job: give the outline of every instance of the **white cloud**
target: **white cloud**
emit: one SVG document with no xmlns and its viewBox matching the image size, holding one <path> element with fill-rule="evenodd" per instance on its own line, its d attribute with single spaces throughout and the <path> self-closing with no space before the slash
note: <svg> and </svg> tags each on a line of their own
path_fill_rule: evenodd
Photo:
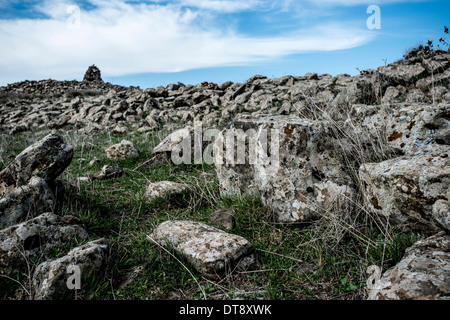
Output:
<svg viewBox="0 0 450 320">
<path fill-rule="evenodd" d="M 0 20 L 0 42 L 2 46 L 0 53 L 0 84 L 4 84 L 25 79 L 42 79 L 46 78 L 65 79 L 81 78 L 86 67 L 94 63 L 100 67 L 104 76 L 115 76 L 151 72 L 174 72 L 209 67 L 232 65 L 240 65 L 260 60 L 277 58 L 285 55 L 310 51 L 338 50 L 358 46 L 370 40 L 373 34 L 365 30 L 343 25 L 324 25 L 294 32 L 288 35 L 275 37 L 252 37 L 233 32 L 226 26 L 216 25 L 206 29 L 201 22 L 212 13 L 206 13 L 200 9 L 193 10 L 174 4 L 135 4 L 118 1 L 90 0 L 97 8 L 93 10 L 81 12 L 81 28 L 73 31 L 67 27 L 68 14 L 66 10 L 71 2 L 47 1 L 39 6 L 39 10 L 48 15 L 50 19 L 40 20 L 23 19 L 17 20 Z M 195 3 L 199 8 L 206 4 L 205 0 L 181 0 L 179 1 Z M 238 1 L 213 1 L 213 7 L 217 9 L 226 2 L 233 2 L 238 6 Z"/>
</svg>

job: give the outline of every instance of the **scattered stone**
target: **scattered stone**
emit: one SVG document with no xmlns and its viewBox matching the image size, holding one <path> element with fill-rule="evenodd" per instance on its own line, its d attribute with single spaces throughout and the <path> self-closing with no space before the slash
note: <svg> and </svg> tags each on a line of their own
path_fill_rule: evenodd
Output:
<svg viewBox="0 0 450 320">
<path fill-rule="evenodd" d="M 131 141 L 126 140 L 122 140 L 119 144 L 116 144 L 109 147 L 105 150 L 108 159 L 111 160 L 127 160 L 138 155 L 138 151 L 137 150 Z"/>
<path fill-rule="evenodd" d="M 118 167 L 114 167 L 109 165 L 105 165 L 100 172 L 97 173 L 93 175 L 92 179 L 97 180 L 103 180 L 112 179 L 120 177 L 124 174 L 124 170 L 122 168 Z"/>
<path fill-rule="evenodd" d="M 450 293 L 450 236 L 442 232 L 423 240 L 416 242 L 412 247 L 408 248 L 402 260 L 393 268 L 385 272 L 381 278 L 374 283 L 374 288 L 370 291 L 368 299 L 371 300 L 448 300 Z"/>
<path fill-rule="evenodd" d="M 158 198 L 164 198 L 175 195 L 190 191 L 192 190 L 190 186 L 186 184 L 182 183 L 178 183 L 169 181 L 162 181 L 158 182 L 150 183 L 145 192 L 144 197 L 145 201 L 152 201 Z"/>
<path fill-rule="evenodd" d="M 242 271 L 247 270 L 255 264 L 255 259 L 251 243 L 239 236 L 230 234 L 216 228 L 201 223 L 189 221 L 166 221 L 157 226 L 150 237 L 160 245 L 165 246 L 169 246 L 188 259 L 189 262 L 195 267 L 197 271 L 211 278 L 219 278 L 224 276 L 235 270 Z"/>
<path fill-rule="evenodd" d="M 55 198 L 47 183 L 42 179 L 38 177 L 32 177 L 28 184 L 14 189 L 7 195 L 0 199 L 0 228 L 5 228 L 37 216 L 43 213 L 53 211 L 55 204 Z"/>
<path fill-rule="evenodd" d="M 72 146 L 65 144 L 61 136 L 56 134 L 49 134 L 38 142 L 28 147 L 17 156 L 4 170 L 0 172 L 0 181 L 4 182 L 8 185 L 14 185 L 19 187 L 29 182 L 32 176 L 40 177 L 47 182 L 54 180 L 70 165 L 73 157 L 73 150 Z"/>
<path fill-rule="evenodd" d="M 235 224 L 234 210 L 230 209 L 219 209 L 213 213 L 208 222 L 224 228 L 226 229 L 230 229 L 234 228 Z"/>
<path fill-rule="evenodd" d="M 106 260 L 109 254 L 109 242 L 105 239 L 99 239 L 75 248 L 66 255 L 60 258 L 46 261 L 37 266 L 32 279 L 35 300 L 48 300 L 61 298 L 65 291 L 68 290 L 67 285 L 70 281 L 69 277 L 74 274 L 74 266 L 78 267 L 80 272 L 80 276 L 88 277 L 102 270 L 106 263 Z"/>
<path fill-rule="evenodd" d="M 18 272 L 27 272 L 27 266 L 35 262 L 43 259 L 47 253 L 65 243 L 69 243 L 76 239 L 80 240 L 88 238 L 88 234 L 80 225 L 80 220 L 72 216 L 67 216 L 61 217 L 51 213 L 44 213 L 35 218 L 29 220 L 2 230 L 0 230 L 0 273 L 6 275 L 12 275 Z"/>
</svg>

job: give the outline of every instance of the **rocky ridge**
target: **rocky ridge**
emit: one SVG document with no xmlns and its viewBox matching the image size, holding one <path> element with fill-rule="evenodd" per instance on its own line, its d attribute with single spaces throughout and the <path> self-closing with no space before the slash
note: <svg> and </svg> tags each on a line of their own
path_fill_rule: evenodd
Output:
<svg viewBox="0 0 450 320">
<path fill-rule="evenodd" d="M 225 132 L 253 129 L 258 135 L 265 129 L 279 129 L 280 164 L 275 166 L 262 156 L 266 150 L 257 145 L 257 161 L 253 164 L 233 165 L 214 160 L 222 194 L 256 193 L 272 211 L 276 220 L 283 223 L 313 222 L 330 210 L 339 210 L 344 216 L 354 204 L 356 195 L 363 192 L 366 210 L 383 222 L 422 232 L 430 237 L 414 245 L 395 268 L 384 273 L 369 295 L 369 299 L 447 299 L 450 291 L 448 280 L 449 253 L 450 151 L 450 53 L 434 52 L 426 55 L 417 55 L 374 70 L 366 70 L 356 76 L 307 74 L 301 77 L 288 76 L 272 80 L 258 74 L 243 83 L 228 82 L 221 85 L 206 82 L 196 85 L 173 84 L 163 87 L 145 89 L 121 87 L 102 82 L 99 71 L 91 67 L 83 82 L 27 81 L 0 88 L 0 132 L 9 134 L 38 129 L 78 130 L 86 133 L 100 131 L 119 133 L 147 132 L 165 129 L 174 132 L 153 150 L 155 164 L 165 158 L 181 142 L 180 135 L 190 135 L 195 122 L 200 120 L 205 128 L 218 128 L 222 130 L 215 142 L 216 156 L 225 158 L 224 137 Z M 54 213 L 61 184 L 57 178 L 71 162 L 72 150 L 57 134 L 50 134 L 40 142 L 26 149 L 0 173 L 0 271 L 8 274 L 23 266 L 22 256 L 12 250 L 14 241 L 22 244 L 30 257 L 37 248 L 51 248 L 54 240 L 43 237 L 48 232 L 64 238 L 60 230 L 70 230 L 68 238 L 75 234 L 85 239 L 85 232 L 74 220 L 62 221 Z M 249 241 L 214 228 L 189 221 L 170 221 L 157 226 L 151 238 L 162 246 L 170 244 L 190 261 L 199 272 L 211 277 L 223 276 L 230 265 L 245 269 L 253 264 L 254 257 Z M 43 280 L 43 272 L 58 274 L 54 269 L 79 260 L 76 252 L 93 251 L 92 268 L 98 271 L 106 258 L 107 245 L 101 241 L 70 252 L 60 260 L 46 262 L 37 268 L 34 281 L 38 298 L 51 298 L 63 284 L 58 276 L 49 280 Z M 126 159 L 128 154 L 138 152 L 128 140 L 106 150 L 109 159 Z M 164 182 L 157 185 L 158 194 L 166 192 Z M 155 197 L 153 189 L 147 192 L 149 197 Z M 433 268 L 434 272 L 423 272 L 424 268 Z M 41 285 L 47 281 L 56 284 L 52 286 Z M 181 192 L 171 185 L 169 191 Z M 245 157 L 250 157 L 246 147 Z"/>
</svg>

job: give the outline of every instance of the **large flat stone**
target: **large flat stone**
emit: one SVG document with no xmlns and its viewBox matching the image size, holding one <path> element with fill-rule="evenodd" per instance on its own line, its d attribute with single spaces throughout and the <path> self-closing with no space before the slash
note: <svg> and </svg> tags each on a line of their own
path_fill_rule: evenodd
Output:
<svg viewBox="0 0 450 320">
<path fill-rule="evenodd" d="M 198 222 L 188 221 L 166 221 L 156 227 L 151 236 L 152 239 L 161 245 L 171 247 L 186 258 L 195 267 L 197 271 L 209 277 L 214 278 L 222 277 L 235 269 L 240 270 L 245 270 L 251 267 L 255 262 L 252 244 L 242 237 L 227 233 L 221 230 Z"/>
</svg>

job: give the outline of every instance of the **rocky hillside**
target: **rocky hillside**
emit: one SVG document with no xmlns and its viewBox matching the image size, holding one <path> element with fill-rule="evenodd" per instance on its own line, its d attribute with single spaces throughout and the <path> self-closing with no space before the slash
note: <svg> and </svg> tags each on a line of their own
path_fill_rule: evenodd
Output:
<svg viewBox="0 0 450 320">
<path fill-rule="evenodd" d="M 166 87 L 144 89 L 118 86 L 103 82 L 99 69 L 91 65 L 82 81 L 25 81 L 0 88 L 0 132 L 4 138 L 44 131 L 45 137 L 25 149 L 10 162 L 0 154 L 3 163 L 0 178 L 0 274 L 10 277 L 26 270 L 27 260 L 45 255 L 73 239 L 82 244 L 53 259 L 49 258 L 37 264 L 30 278 L 29 296 L 36 299 L 55 299 L 65 288 L 65 273 L 68 266 L 77 264 L 86 275 L 99 272 L 109 264 L 110 239 L 91 239 L 76 214 L 67 214 L 67 202 L 64 198 L 83 183 L 112 179 L 121 182 L 126 161 L 133 161 L 133 174 L 150 175 L 170 164 L 170 153 L 182 144 L 182 137 L 193 136 L 196 123 L 201 122 L 204 129 L 219 129 L 214 146 L 216 151 L 213 172 L 201 172 L 206 181 L 217 179 L 217 196 L 208 188 L 199 190 L 193 183 L 177 183 L 160 179 L 151 179 L 141 199 L 148 204 L 174 194 L 215 202 L 220 198 L 256 195 L 269 213 L 264 224 L 274 221 L 266 241 L 272 242 L 273 231 L 288 235 L 293 225 L 315 225 L 328 221 L 325 228 L 336 228 L 336 223 L 353 237 L 369 248 L 378 246 L 370 237 L 367 226 L 379 231 L 394 229 L 401 234 L 418 233 L 420 240 L 403 252 L 394 266 L 377 277 L 373 285 L 359 279 L 367 293 L 356 296 L 372 299 L 448 299 L 450 292 L 450 108 L 450 53 L 414 51 L 403 60 L 372 70 L 366 70 L 353 77 L 348 75 L 308 74 L 301 77 L 287 76 L 273 80 L 256 74 L 244 83 L 227 82 L 221 85 L 206 82 L 198 85 L 171 84 Z M 145 240 L 163 248 L 169 246 L 187 261 L 199 275 L 217 281 L 237 271 L 243 274 L 259 268 L 264 250 L 236 232 L 236 223 L 242 223 L 230 208 L 215 212 L 208 220 L 171 217 L 153 225 Z M 76 150 L 61 137 L 70 132 L 85 136 L 117 135 L 121 143 L 102 147 L 105 156 L 102 170 L 88 177 L 76 176 L 73 181 L 61 181 L 58 177 L 70 166 Z M 256 144 L 256 162 L 236 164 L 218 161 L 227 157 L 227 146 L 224 141 L 227 132 L 239 133 L 250 129 L 260 138 L 264 131 L 278 130 L 279 163 L 275 167 L 261 155 L 268 151 Z M 156 133 L 170 132 L 145 154 L 129 140 L 152 137 Z M 286 249 L 281 257 L 297 251 L 298 244 Z M 245 160 L 251 156 L 249 149 L 244 149 Z M 351 288 L 346 280 L 339 282 Z M 91 166 L 99 160 L 92 158 Z"/>
</svg>

